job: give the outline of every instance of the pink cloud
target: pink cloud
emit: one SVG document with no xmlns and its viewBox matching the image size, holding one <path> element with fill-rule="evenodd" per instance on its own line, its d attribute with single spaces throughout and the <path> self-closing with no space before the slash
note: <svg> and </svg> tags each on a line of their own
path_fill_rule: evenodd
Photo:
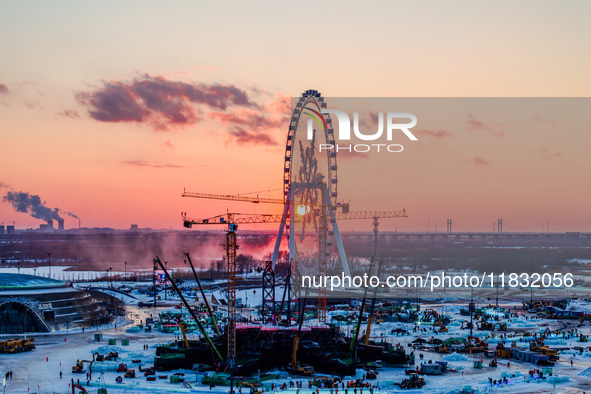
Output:
<svg viewBox="0 0 591 394">
<path fill-rule="evenodd" d="M 279 145 L 269 134 L 259 132 L 257 133 L 243 129 L 239 127 L 237 127 L 232 130 L 228 131 L 235 139 L 237 144 L 240 145 L 252 144 L 257 145 L 266 145 L 270 146 Z"/>
<path fill-rule="evenodd" d="M 159 146 L 163 148 L 174 149 L 175 149 L 175 147 L 170 140 L 166 140 L 166 141 L 162 143 L 158 143 Z"/>
<path fill-rule="evenodd" d="M 551 119 L 546 118 L 539 115 L 532 115 L 531 118 L 539 122 L 548 124 L 552 126 L 557 126 L 557 122 Z"/>
<path fill-rule="evenodd" d="M 470 113 L 467 120 L 468 129 L 471 131 L 475 131 L 484 132 L 492 134 L 495 138 L 502 138 L 505 136 L 504 132 L 500 130 L 504 126 L 500 123 L 494 124 L 486 124 L 479 120 L 473 115 Z"/>
<path fill-rule="evenodd" d="M 547 147 L 543 147 L 534 152 L 536 152 L 541 155 L 542 159 L 547 160 L 549 160 L 557 158 L 561 156 L 563 152 Z"/>
<path fill-rule="evenodd" d="M 79 113 L 75 110 L 71 109 L 67 109 L 65 110 L 57 113 L 57 115 L 66 117 L 71 118 L 78 118 L 80 117 Z"/>
<path fill-rule="evenodd" d="M 448 138 L 456 137 L 455 136 L 455 134 L 446 130 L 430 130 L 425 129 L 421 130 L 417 130 L 417 135 L 434 139 L 438 141 L 442 141 Z"/>
<path fill-rule="evenodd" d="M 79 102 L 88 107 L 91 118 L 103 122 L 132 122 L 149 124 L 155 131 L 167 131 L 176 126 L 184 126 L 194 124 L 201 120 L 201 111 L 198 106 L 204 105 L 222 111 L 230 107 L 239 106 L 254 108 L 259 107 L 250 100 L 247 93 L 233 85 L 221 84 L 190 83 L 169 80 L 161 76 L 153 76 L 145 74 L 130 81 L 117 81 L 103 82 L 102 86 L 96 90 L 78 93 L 76 97 Z"/>
<path fill-rule="evenodd" d="M 183 166 L 158 162 L 147 161 L 141 160 L 129 160 L 127 161 L 122 161 L 122 163 L 127 165 L 141 167 L 162 168 L 184 168 Z"/>
<path fill-rule="evenodd" d="M 464 160 L 465 162 L 478 166 L 487 166 L 491 163 L 490 162 L 479 156 L 476 155 L 472 157 L 472 158 Z"/>
</svg>

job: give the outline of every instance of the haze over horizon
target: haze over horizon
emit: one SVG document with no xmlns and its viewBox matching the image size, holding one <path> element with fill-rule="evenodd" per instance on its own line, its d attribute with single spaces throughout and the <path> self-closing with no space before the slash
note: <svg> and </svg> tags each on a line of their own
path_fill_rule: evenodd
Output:
<svg viewBox="0 0 591 394">
<path fill-rule="evenodd" d="M 234 194 L 271 190 L 258 195 L 280 199 L 290 100 L 307 89 L 317 89 L 326 97 L 589 97 L 591 60 L 591 4 L 585 1 L 543 2 L 400 1 L 363 4 L 345 1 L 282 3 L 260 2 L 221 4 L 214 3 L 141 1 L 86 3 L 67 1 L 44 3 L 1 1 L 0 6 L 0 51 L 4 59 L 0 74 L 0 132 L 3 148 L 0 157 L 0 223 L 34 229 L 44 222 L 44 215 L 59 214 L 70 228 L 78 228 L 78 215 L 83 227 L 129 228 L 132 223 L 141 227 L 182 229 L 181 211 L 202 219 L 227 212 L 281 213 L 281 206 L 180 198 L 182 191 Z M 498 218 L 503 218 L 505 231 L 540 231 L 550 222 L 550 231 L 591 231 L 591 186 L 587 180 L 591 165 L 587 150 L 591 142 L 588 125 L 559 122 L 549 112 L 533 116 L 528 129 L 491 129 L 476 115 L 459 119 L 466 129 L 423 128 L 418 143 L 386 163 L 343 155 L 339 159 L 339 201 L 351 201 L 351 210 L 407 210 L 409 218 L 380 221 L 382 231 L 445 231 L 446 218 L 453 218 L 456 231 L 491 231 Z M 342 223 L 342 230 L 372 231 L 369 221 Z M 264 225 L 253 229 L 274 230 L 277 225 Z"/>
</svg>

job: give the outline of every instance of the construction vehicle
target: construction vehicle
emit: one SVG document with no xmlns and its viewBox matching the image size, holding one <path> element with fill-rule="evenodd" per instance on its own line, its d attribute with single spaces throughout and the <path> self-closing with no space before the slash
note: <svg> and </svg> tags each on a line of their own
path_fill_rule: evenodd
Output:
<svg viewBox="0 0 591 394">
<path fill-rule="evenodd" d="M 430 319 L 428 318 L 433 317 L 434 319 L 438 319 L 439 315 L 438 312 L 433 309 L 425 309 L 423 312 L 424 315 L 426 319 Z"/>
<path fill-rule="evenodd" d="M 322 388 L 320 387 L 329 388 L 337 388 L 339 387 L 339 383 L 341 383 L 341 379 L 337 377 L 335 378 L 329 378 L 325 376 L 321 376 L 319 377 L 314 377 L 313 380 L 313 384 L 315 387 Z"/>
<path fill-rule="evenodd" d="M 439 327 L 439 331 L 435 331 L 440 333 L 447 332 L 448 332 L 448 329 L 443 321 L 444 320 L 438 320 L 433 323 L 434 329 L 437 327 Z"/>
<path fill-rule="evenodd" d="M 88 369 L 92 374 L 92 364 L 100 358 L 102 362 L 105 358 L 105 357 L 97 352 L 93 353 L 93 359 L 91 360 L 78 360 L 76 361 L 76 365 L 72 367 L 72 373 L 85 373 L 86 371 L 84 368 L 84 364 L 85 362 L 89 364 L 89 369 Z"/>
<path fill-rule="evenodd" d="M 473 323 L 472 323 L 467 320 L 463 320 L 461 324 L 461 329 L 472 329 L 473 327 Z"/>
<path fill-rule="evenodd" d="M 510 349 L 507 349 L 502 342 L 500 342 L 497 344 L 496 351 L 496 356 L 501 358 L 505 358 L 506 359 L 511 358 L 511 353 Z"/>
<path fill-rule="evenodd" d="M 119 363 L 119 366 L 116 371 L 119 373 L 126 372 L 128 371 L 127 364 L 125 364 L 121 363 L 120 365 Z"/>
<path fill-rule="evenodd" d="M 119 358 L 118 352 L 110 352 L 105 356 L 104 360 L 107 361 L 117 361 L 118 356 Z"/>
<path fill-rule="evenodd" d="M 93 360 L 96 361 L 101 362 L 105 360 L 105 355 L 99 354 L 98 352 L 94 352 L 96 353 L 93 353 Z"/>
<path fill-rule="evenodd" d="M 450 349 L 447 346 L 443 345 L 439 347 L 438 346 L 437 351 L 439 353 L 451 353 Z"/>
<path fill-rule="evenodd" d="M 141 364 L 139 367 L 139 372 L 145 373 L 144 374 L 144 376 L 149 377 L 147 376 L 155 375 L 155 369 L 154 367 L 150 367 L 142 369 Z"/>
<path fill-rule="evenodd" d="M 425 381 L 424 378 L 420 377 L 419 376 L 415 374 L 410 374 L 411 377 L 403 380 L 401 383 L 395 383 L 393 384 L 398 385 L 401 389 L 408 389 L 421 388 L 425 385 Z"/>
<path fill-rule="evenodd" d="M 4 340 L 0 341 L 0 353 L 17 353 L 26 351 L 30 351 L 36 348 L 32 342 L 36 339 L 32 338 L 28 338 L 22 339 L 14 338 L 16 339 L 12 339 Z"/>
<path fill-rule="evenodd" d="M 471 353 L 478 352 L 483 352 L 487 350 L 488 348 L 488 344 L 484 341 L 477 337 L 471 336 L 467 336 L 468 342 L 465 346 L 466 351 L 473 352 Z M 474 342 L 471 341 L 474 340 Z"/>
<path fill-rule="evenodd" d="M 478 331 L 479 330 L 488 330 L 493 331 L 494 329 L 494 325 L 493 323 L 482 320 L 477 322 L 476 322 Z"/>
<path fill-rule="evenodd" d="M 129 369 L 125 372 L 124 377 L 127 378 L 136 378 L 135 369 Z"/>
<path fill-rule="evenodd" d="M 501 331 L 506 332 L 507 330 L 507 324 L 505 323 L 498 322 L 493 325 L 493 330 L 498 327 L 498 331 Z"/>
<path fill-rule="evenodd" d="M 89 363 L 89 369 L 91 372 L 91 368 L 94 361 L 94 358 L 91 362 L 91 360 L 78 360 L 76 361 L 76 365 L 72 367 L 72 373 L 85 373 L 88 371 L 84 369 L 84 362 Z"/>
<path fill-rule="evenodd" d="M 290 373 L 298 375 L 307 376 L 311 376 L 316 372 L 312 366 L 302 365 L 297 361 L 297 351 L 298 351 L 301 332 L 306 304 L 306 298 L 304 298 L 300 313 L 298 324 L 298 331 L 294 335 L 290 365 L 285 369 Z"/>
<path fill-rule="evenodd" d="M 533 340 L 531 341 L 530 342 L 530 350 L 536 352 L 542 353 L 543 355 L 548 356 L 550 361 L 558 361 L 559 359 L 559 352 L 552 349 L 548 346 L 544 345 L 541 345 L 537 342 Z"/>
<path fill-rule="evenodd" d="M 180 316 L 178 318 L 177 316 L 178 325 L 181 331 L 184 343 L 186 348 L 190 348 L 188 340 L 186 336 L 186 330 L 187 326 Z"/>
<path fill-rule="evenodd" d="M 373 380 L 377 378 L 378 372 L 377 372 L 374 370 L 369 370 L 366 374 L 366 379 L 371 380 Z"/>
</svg>

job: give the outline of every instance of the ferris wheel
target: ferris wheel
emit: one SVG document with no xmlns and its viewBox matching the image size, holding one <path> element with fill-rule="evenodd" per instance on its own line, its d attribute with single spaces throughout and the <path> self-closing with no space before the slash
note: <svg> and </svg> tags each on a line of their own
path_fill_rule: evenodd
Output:
<svg viewBox="0 0 591 394">
<path fill-rule="evenodd" d="M 285 149 L 283 186 L 284 210 L 284 217 L 289 219 L 289 243 L 290 261 L 296 261 L 301 272 L 318 275 L 326 268 L 326 260 L 330 254 L 333 240 L 336 240 L 341 262 L 346 276 L 350 273 L 340 236 L 335 216 L 335 211 L 338 205 L 337 199 L 338 171 L 336 152 L 332 150 L 319 151 L 318 146 L 322 144 L 334 145 L 334 132 L 330 115 L 321 113 L 327 106 L 321 94 L 315 90 L 307 90 L 297 100 L 292 101 L 292 111 Z M 272 262 L 275 262 L 280 240 L 284 230 L 284 223 L 281 224 Z M 318 270 L 320 261 L 320 272 Z"/>
</svg>

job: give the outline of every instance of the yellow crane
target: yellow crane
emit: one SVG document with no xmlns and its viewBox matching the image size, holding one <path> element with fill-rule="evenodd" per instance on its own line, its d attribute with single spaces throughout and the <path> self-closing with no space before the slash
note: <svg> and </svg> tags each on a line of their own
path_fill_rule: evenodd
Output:
<svg viewBox="0 0 591 394">
<path fill-rule="evenodd" d="M 181 197 L 201 198 L 206 199 L 225 200 L 243 202 L 259 203 L 280 204 L 284 204 L 284 199 L 261 198 L 257 196 L 258 197 L 251 197 L 236 195 L 231 195 L 213 194 L 207 193 L 187 192 L 184 190 Z"/>
<path fill-rule="evenodd" d="M 186 328 L 186 324 L 181 317 L 178 317 L 177 320 L 178 324 L 182 334 L 184 343 L 186 348 L 189 348 L 189 343 L 186 334 L 185 330 Z"/>
</svg>

